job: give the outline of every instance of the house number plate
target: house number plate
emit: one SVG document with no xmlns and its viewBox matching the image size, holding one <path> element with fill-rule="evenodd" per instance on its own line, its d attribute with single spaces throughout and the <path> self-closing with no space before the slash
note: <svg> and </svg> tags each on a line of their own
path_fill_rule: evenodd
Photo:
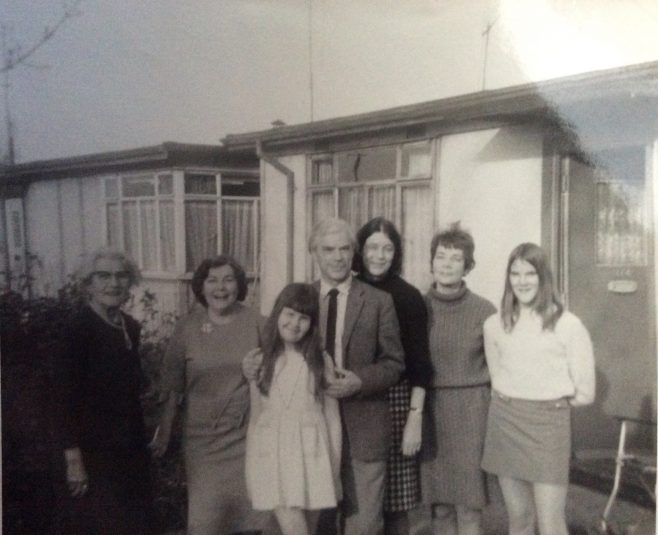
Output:
<svg viewBox="0 0 658 535">
<path fill-rule="evenodd" d="M 607 288 L 609 292 L 625 294 L 637 292 L 637 282 L 633 280 L 613 280 L 608 282 Z"/>
</svg>

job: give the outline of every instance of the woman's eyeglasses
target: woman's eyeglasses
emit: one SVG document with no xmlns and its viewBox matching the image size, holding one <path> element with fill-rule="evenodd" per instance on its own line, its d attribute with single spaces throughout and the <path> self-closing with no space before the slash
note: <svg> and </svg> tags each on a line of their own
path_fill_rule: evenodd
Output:
<svg viewBox="0 0 658 535">
<path fill-rule="evenodd" d="M 95 276 L 102 282 L 108 282 L 114 277 L 118 282 L 123 283 L 129 282 L 131 278 L 130 272 L 126 271 L 111 272 L 107 271 L 96 271 L 91 274 Z"/>
</svg>

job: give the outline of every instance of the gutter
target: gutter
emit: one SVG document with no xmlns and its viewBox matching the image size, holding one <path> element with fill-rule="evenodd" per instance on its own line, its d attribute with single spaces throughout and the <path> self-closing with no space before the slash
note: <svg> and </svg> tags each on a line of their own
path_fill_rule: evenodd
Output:
<svg viewBox="0 0 658 535">
<path fill-rule="evenodd" d="M 286 278 L 287 283 L 293 282 L 294 242 L 294 216 L 295 212 L 294 207 L 294 172 L 275 158 L 264 153 L 261 140 L 256 140 L 256 153 L 258 158 L 273 167 L 282 174 L 286 176 L 288 211 L 287 227 L 286 232 L 288 245 L 287 255 Z"/>
</svg>

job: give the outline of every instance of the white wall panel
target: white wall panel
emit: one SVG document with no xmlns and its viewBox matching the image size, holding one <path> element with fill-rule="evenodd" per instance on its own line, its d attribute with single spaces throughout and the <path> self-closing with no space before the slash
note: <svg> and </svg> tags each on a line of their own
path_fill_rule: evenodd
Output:
<svg viewBox="0 0 658 535">
<path fill-rule="evenodd" d="M 106 244 L 106 238 L 103 234 L 104 225 L 102 220 L 105 216 L 105 208 L 103 203 L 102 186 L 101 178 L 97 177 L 87 177 L 82 180 L 82 218 L 84 222 L 84 236 L 85 250 L 90 251 Z"/>
<path fill-rule="evenodd" d="M 85 179 L 72 178 L 59 181 L 59 188 L 60 212 L 62 233 L 61 268 L 61 276 L 66 280 L 78 267 L 84 252 L 84 229 L 85 221 L 83 215 L 81 181 Z M 95 216 L 100 218 L 100 213 Z"/>
<path fill-rule="evenodd" d="M 60 274 L 60 246 L 61 236 L 58 222 L 59 214 L 57 185 L 56 181 L 41 181 L 30 184 L 25 199 L 27 243 L 28 251 L 37 257 L 39 263 L 33 265 L 32 273 L 34 277 L 33 289 L 37 295 L 53 295 L 64 283 Z"/>
<path fill-rule="evenodd" d="M 467 279 L 470 288 L 490 300 L 498 307 L 502 294 L 507 258 L 513 247 L 524 241 L 540 243 L 541 235 L 542 135 L 537 131 L 523 127 L 508 127 L 446 136 L 442 138 L 439 165 L 438 209 L 439 223 L 442 228 L 457 220 L 474 236 L 476 267 Z"/>
</svg>

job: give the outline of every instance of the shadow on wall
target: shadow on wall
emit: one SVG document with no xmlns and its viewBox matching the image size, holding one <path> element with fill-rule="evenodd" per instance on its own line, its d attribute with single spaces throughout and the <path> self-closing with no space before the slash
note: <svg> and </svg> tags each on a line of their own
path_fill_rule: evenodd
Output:
<svg viewBox="0 0 658 535">
<path fill-rule="evenodd" d="M 537 137 L 541 135 L 537 127 L 529 126 L 510 127 L 500 128 L 477 155 L 477 162 L 489 162 L 508 161 L 530 159 L 538 159 L 542 158 L 542 144 L 534 141 Z"/>
</svg>

